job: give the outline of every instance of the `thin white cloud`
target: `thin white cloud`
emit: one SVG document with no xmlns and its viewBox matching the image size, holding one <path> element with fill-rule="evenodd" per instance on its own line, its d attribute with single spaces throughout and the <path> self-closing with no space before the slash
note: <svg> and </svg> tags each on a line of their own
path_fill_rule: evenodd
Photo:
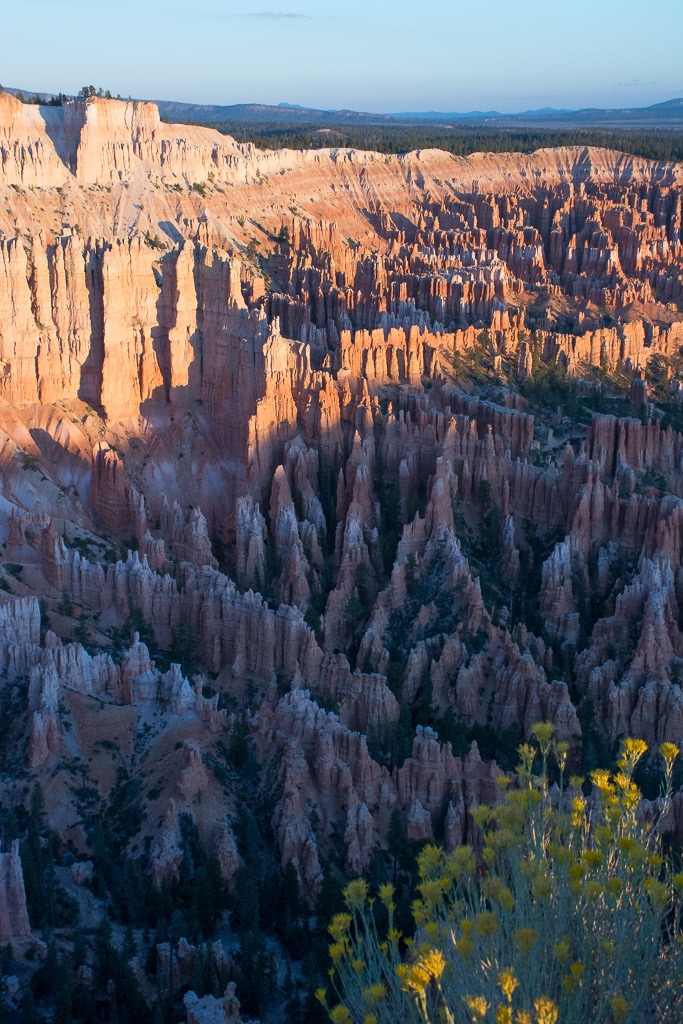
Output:
<svg viewBox="0 0 683 1024">
<path fill-rule="evenodd" d="M 634 88 L 643 88 L 659 84 L 657 80 L 647 81 L 638 78 L 634 78 L 629 81 L 616 83 L 618 87 Z"/>
<path fill-rule="evenodd" d="M 246 17 L 250 19 L 268 20 L 272 21 L 293 20 L 312 20 L 312 16 L 296 12 L 278 11 L 264 11 L 246 14 Z"/>
</svg>

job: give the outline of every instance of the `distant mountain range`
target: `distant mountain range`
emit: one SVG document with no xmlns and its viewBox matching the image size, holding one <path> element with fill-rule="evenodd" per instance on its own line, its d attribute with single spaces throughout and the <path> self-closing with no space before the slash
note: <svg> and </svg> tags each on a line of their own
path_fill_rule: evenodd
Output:
<svg viewBox="0 0 683 1024">
<path fill-rule="evenodd" d="M 537 126 L 570 127 L 590 126 L 683 128 L 683 97 L 641 108 L 561 110 L 549 108 L 506 114 L 495 111 L 444 112 L 410 112 L 382 114 L 349 110 L 325 110 L 284 103 L 276 105 L 253 104 L 221 105 L 205 105 L 166 101 L 157 101 L 160 113 L 172 122 L 192 121 L 209 125 L 230 122 L 271 124 L 332 125 L 411 125 L 428 124 L 441 125 L 462 123 L 501 126 L 533 125 Z"/>
<path fill-rule="evenodd" d="M 274 105 L 258 104 L 213 105 L 160 100 L 156 101 L 161 115 L 171 122 L 217 125 L 233 122 L 260 124 L 302 125 L 356 125 L 361 126 L 440 125 L 461 124 L 495 126 L 577 127 L 656 128 L 683 129 L 683 96 L 641 108 L 583 108 L 578 110 L 545 108 L 505 114 L 495 110 L 459 112 L 422 112 L 376 113 L 348 110 L 327 110 L 286 103 Z M 8 92 L 16 94 L 20 91 L 28 98 L 34 91 L 8 88 Z M 47 100 L 54 94 L 39 93 Z"/>
</svg>

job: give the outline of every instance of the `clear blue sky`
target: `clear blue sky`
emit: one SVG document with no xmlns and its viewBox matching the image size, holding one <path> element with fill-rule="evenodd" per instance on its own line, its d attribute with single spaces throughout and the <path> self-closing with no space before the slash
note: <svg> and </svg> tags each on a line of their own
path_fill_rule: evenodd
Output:
<svg viewBox="0 0 683 1024">
<path fill-rule="evenodd" d="M 497 109 L 508 112 L 543 106 L 639 106 L 683 95 L 683 0 L 667 0 L 645 5 L 635 0 L 579 0 L 561 5 L 543 0 L 478 0 L 343 0 L 337 4 L 308 0 L 17 0 L 3 4 L 3 49 L 0 76 L 3 85 L 71 93 L 90 83 L 128 96 L 212 103 L 289 102 L 328 108 L 350 108 L 375 111 Z"/>
</svg>

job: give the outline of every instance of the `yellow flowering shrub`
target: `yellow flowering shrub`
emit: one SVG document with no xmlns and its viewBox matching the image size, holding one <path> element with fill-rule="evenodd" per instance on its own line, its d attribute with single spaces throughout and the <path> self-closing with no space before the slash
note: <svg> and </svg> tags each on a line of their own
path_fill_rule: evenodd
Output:
<svg viewBox="0 0 683 1024">
<path fill-rule="evenodd" d="M 654 820 L 639 813 L 640 796 L 632 776 L 647 747 L 640 739 L 623 741 L 616 772 L 593 771 L 590 792 L 582 792 L 583 780 L 573 778 L 562 794 L 548 785 L 547 763 L 554 758 L 562 780 L 568 750 L 555 741 L 552 726 L 542 722 L 531 731 L 536 745 L 523 745 L 516 779 L 499 788 L 499 803 L 474 809 L 481 845 L 446 852 L 431 844 L 419 854 L 418 895 L 413 904 L 414 934 L 400 937 L 394 928 L 395 892 L 391 885 L 380 886 L 378 906 L 387 932 L 381 931 L 366 882 L 357 878 L 346 890 L 347 911 L 334 918 L 330 928 L 333 987 L 337 1002 L 328 1011 L 335 1022 L 390 1024 L 477 1024 L 639 1024 L 652 1018 L 663 1024 L 683 1022 L 683 875 L 671 872 L 660 826 L 666 821 L 672 795 L 673 767 L 679 752 L 673 744 L 663 744 L 660 753 L 665 781 Z M 544 766 L 539 777 L 532 773 L 538 757 Z"/>
</svg>

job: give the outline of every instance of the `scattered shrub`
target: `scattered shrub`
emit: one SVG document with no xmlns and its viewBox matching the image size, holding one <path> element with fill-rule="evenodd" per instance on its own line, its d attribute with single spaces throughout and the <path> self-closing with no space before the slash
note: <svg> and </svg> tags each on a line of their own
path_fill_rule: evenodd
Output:
<svg viewBox="0 0 683 1024">
<path fill-rule="evenodd" d="M 673 765 L 679 750 L 672 744 L 661 745 L 664 782 L 654 818 L 641 814 L 641 794 L 632 777 L 647 748 L 643 741 L 625 739 L 616 772 L 593 771 L 590 795 L 584 796 L 584 780 L 574 779 L 562 789 L 567 745 L 554 742 L 552 724 L 540 723 L 533 729 L 537 746 L 521 745 L 521 762 L 513 778 L 501 777 L 501 800 L 492 807 L 481 805 L 472 811 L 478 839 L 449 853 L 429 845 L 420 852 L 418 894 L 413 906 L 415 935 L 403 937 L 394 927 L 394 891 L 391 885 L 380 886 L 378 905 L 373 908 L 364 879 L 353 880 L 345 891 L 347 911 L 332 919 L 330 952 L 339 1002 L 329 1013 L 334 1022 L 470 1024 L 477 1021 L 517 1024 L 631 1024 L 647 1020 L 673 1024 L 683 1015 L 683 943 L 681 939 L 683 874 L 674 874 L 665 856 L 660 829 L 671 803 Z M 549 759 L 553 757 L 561 788 L 549 786 Z M 534 763 L 541 760 L 541 772 L 534 775 Z"/>
</svg>

